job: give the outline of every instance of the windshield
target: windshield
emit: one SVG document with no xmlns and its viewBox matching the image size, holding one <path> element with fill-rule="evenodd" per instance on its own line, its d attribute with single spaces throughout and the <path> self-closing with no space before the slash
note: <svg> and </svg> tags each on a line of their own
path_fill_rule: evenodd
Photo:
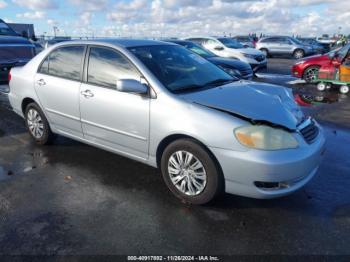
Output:
<svg viewBox="0 0 350 262">
<path fill-rule="evenodd" d="M 291 41 L 299 45 L 304 45 L 301 41 L 295 38 L 289 38 Z"/>
<path fill-rule="evenodd" d="M 200 56 L 182 47 L 173 45 L 160 45 L 156 46 L 134 47 L 128 49 L 158 78 L 158 79 L 168 90 L 174 93 L 189 92 L 207 88 L 215 87 L 233 81 L 237 80 L 226 73 L 216 66 Z"/>
<path fill-rule="evenodd" d="M 343 60 L 348 53 L 349 52 L 350 44 L 348 44 L 341 48 L 336 50 L 334 50 L 328 54 L 332 57 L 335 57 L 335 54 L 337 54 L 337 57 L 341 60 Z"/>
<path fill-rule="evenodd" d="M 185 47 L 195 53 L 203 57 L 208 59 L 209 58 L 215 57 L 216 55 L 208 50 L 207 50 L 196 44 L 188 42 L 187 42 L 183 44 L 180 44 Z"/>
<path fill-rule="evenodd" d="M 218 40 L 227 47 L 230 48 L 237 49 L 244 48 L 244 46 L 236 40 L 235 39 L 227 38 L 219 38 Z"/>
<path fill-rule="evenodd" d="M 0 35 L 13 36 L 18 36 L 18 34 L 13 30 L 5 23 L 4 22 L 0 22 Z"/>
</svg>

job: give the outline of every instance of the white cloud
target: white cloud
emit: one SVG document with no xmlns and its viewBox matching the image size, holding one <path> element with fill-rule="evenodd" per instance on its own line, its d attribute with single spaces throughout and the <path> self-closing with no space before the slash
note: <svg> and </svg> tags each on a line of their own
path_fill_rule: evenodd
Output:
<svg viewBox="0 0 350 262">
<path fill-rule="evenodd" d="M 158 37 L 169 37 L 173 36 L 182 37 L 193 35 L 205 35 L 240 34 L 257 33 L 290 35 L 294 34 L 305 35 L 319 35 L 325 33 L 334 34 L 341 25 L 343 32 L 350 33 L 350 1 L 328 0 L 203 0 L 66 0 L 68 4 L 63 6 L 76 15 L 77 19 L 72 20 L 67 17 L 53 21 L 48 10 L 46 17 L 51 19 L 49 25 L 58 25 L 66 30 L 67 34 L 84 35 L 91 35 L 96 31 L 96 35 L 107 36 Z M 12 0 L 16 4 L 34 10 L 19 16 L 32 19 L 41 15 L 36 12 L 56 7 L 60 0 Z M 0 3 L 5 1 L 9 2 L 10 0 L 0 0 Z M 101 21 L 101 16 L 106 19 Z M 69 23 L 65 22 L 68 18 Z M 96 18 L 100 19 L 94 22 Z"/>
<path fill-rule="evenodd" d="M 6 2 L 1 0 L 0 3 L 0 9 L 7 7 L 7 3 Z"/>
<path fill-rule="evenodd" d="M 46 13 L 42 11 L 36 11 L 34 12 L 27 12 L 22 14 L 18 14 L 15 16 L 19 18 L 36 19 L 41 19 L 45 17 Z"/>
<path fill-rule="evenodd" d="M 86 11 L 100 11 L 106 9 L 108 4 L 108 0 L 69 0 L 69 2 L 76 6 L 81 10 Z"/>
<path fill-rule="evenodd" d="M 11 1 L 21 7 L 23 7 L 34 10 L 38 10 L 53 9 L 58 7 L 56 0 L 13 0 Z"/>
<path fill-rule="evenodd" d="M 59 23 L 56 21 L 52 19 L 48 19 L 47 22 L 48 25 L 53 26 L 57 26 Z"/>
<path fill-rule="evenodd" d="M 90 23 L 93 16 L 94 15 L 90 12 L 85 12 L 80 15 L 80 20 L 83 25 L 88 26 Z"/>
</svg>

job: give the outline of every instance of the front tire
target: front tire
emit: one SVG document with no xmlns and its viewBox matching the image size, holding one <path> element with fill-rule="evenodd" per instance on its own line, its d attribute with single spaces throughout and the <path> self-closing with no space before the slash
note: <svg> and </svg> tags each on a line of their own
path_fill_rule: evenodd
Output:
<svg viewBox="0 0 350 262">
<path fill-rule="evenodd" d="M 178 198 L 187 203 L 198 205 L 206 204 L 214 199 L 224 191 L 224 180 L 221 171 L 213 157 L 202 145 L 191 139 L 180 139 L 170 144 L 165 150 L 162 156 L 161 163 L 161 169 L 164 181 L 172 193 Z"/>
<path fill-rule="evenodd" d="M 319 69 L 321 69 L 317 66 L 312 66 L 310 67 L 309 67 L 304 71 L 303 78 L 306 82 L 307 83 L 311 83 L 318 79 Z"/>
<path fill-rule="evenodd" d="M 46 145 L 52 143 L 54 139 L 54 135 L 51 130 L 48 122 L 44 114 L 40 108 L 36 103 L 31 103 L 27 105 L 25 112 L 25 119 L 27 130 L 28 128 L 29 133 L 35 142 L 40 145 Z"/>
<path fill-rule="evenodd" d="M 298 49 L 294 51 L 293 56 L 295 59 L 299 59 L 304 58 L 305 54 L 305 53 L 302 49 Z"/>
</svg>

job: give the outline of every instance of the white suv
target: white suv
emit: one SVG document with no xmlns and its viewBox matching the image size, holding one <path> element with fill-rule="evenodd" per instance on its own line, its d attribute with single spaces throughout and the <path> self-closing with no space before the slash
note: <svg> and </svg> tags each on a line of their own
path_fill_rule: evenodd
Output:
<svg viewBox="0 0 350 262">
<path fill-rule="evenodd" d="M 231 58 L 235 58 L 247 63 L 251 65 L 252 69 L 256 72 L 259 70 L 267 67 L 267 62 L 266 57 L 261 51 L 251 48 L 246 48 L 236 40 L 231 38 L 221 37 L 195 37 L 193 38 L 186 38 L 186 40 L 194 42 L 201 45 L 212 52 L 221 57 Z"/>
</svg>

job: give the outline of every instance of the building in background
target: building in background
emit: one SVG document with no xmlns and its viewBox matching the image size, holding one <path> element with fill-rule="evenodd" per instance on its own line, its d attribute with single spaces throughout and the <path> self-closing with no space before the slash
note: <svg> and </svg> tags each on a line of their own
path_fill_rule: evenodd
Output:
<svg viewBox="0 0 350 262">
<path fill-rule="evenodd" d="M 24 37 L 29 38 L 34 40 L 35 39 L 35 35 L 34 26 L 33 24 L 24 24 L 12 23 L 8 23 L 8 24 L 15 32 Z"/>
</svg>

